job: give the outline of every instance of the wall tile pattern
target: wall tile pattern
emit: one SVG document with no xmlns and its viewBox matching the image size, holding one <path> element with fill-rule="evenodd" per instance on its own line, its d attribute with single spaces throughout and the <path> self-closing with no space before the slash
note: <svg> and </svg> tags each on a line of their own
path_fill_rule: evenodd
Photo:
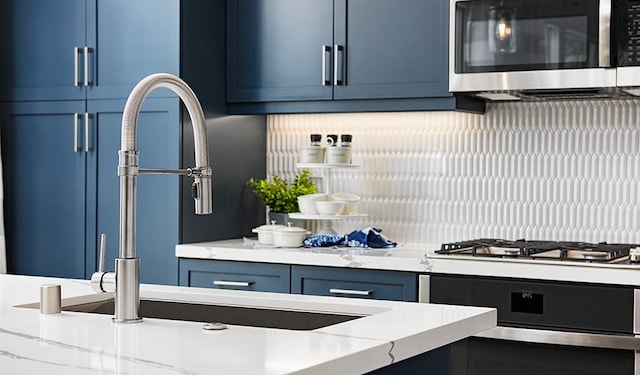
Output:
<svg viewBox="0 0 640 375">
<path fill-rule="evenodd" d="M 484 237 L 585 241 L 640 242 L 640 102 L 632 100 L 491 103 L 485 115 L 448 112 L 276 115 L 268 117 L 267 173 L 279 173 L 291 179 L 296 171 L 298 146 L 307 145 L 310 133 L 332 134 L 353 134 L 353 162 L 362 168 L 331 171 L 331 190 L 359 194 L 362 198 L 360 211 L 367 214 L 366 219 L 336 221 L 333 226 L 339 234 L 370 226 L 381 228 L 386 236 L 400 243 L 439 243 Z M 322 171 L 313 171 L 321 187 Z"/>
</svg>

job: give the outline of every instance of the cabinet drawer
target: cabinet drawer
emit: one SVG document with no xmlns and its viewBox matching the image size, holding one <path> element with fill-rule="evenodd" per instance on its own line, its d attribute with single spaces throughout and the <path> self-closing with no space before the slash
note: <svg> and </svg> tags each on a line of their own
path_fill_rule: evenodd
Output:
<svg viewBox="0 0 640 375">
<path fill-rule="evenodd" d="M 185 286 L 256 291 L 290 293 L 290 269 L 288 265 L 226 261 L 206 260 L 180 259 L 180 285 Z"/>
<path fill-rule="evenodd" d="M 417 278 L 416 274 L 408 272 L 369 270 L 362 269 L 298 266 L 293 265 L 291 271 L 292 293 L 302 294 L 345 297 L 409 301 L 413 302 L 417 301 Z"/>
</svg>

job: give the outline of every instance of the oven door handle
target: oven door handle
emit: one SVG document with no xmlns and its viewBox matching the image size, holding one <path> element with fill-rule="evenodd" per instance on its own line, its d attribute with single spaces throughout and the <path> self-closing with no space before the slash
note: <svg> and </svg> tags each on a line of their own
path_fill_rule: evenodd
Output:
<svg viewBox="0 0 640 375">
<path fill-rule="evenodd" d="M 626 335 L 601 334 L 559 331 L 498 326 L 475 335 L 477 337 L 514 341 L 536 343 L 601 348 L 605 348 L 640 351 L 640 336 Z"/>
</svg>

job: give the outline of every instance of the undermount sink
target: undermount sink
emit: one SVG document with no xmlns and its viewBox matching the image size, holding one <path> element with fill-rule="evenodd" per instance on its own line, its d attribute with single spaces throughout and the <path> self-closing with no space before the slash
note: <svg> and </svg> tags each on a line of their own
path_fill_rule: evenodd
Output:
<svg viewBox="0 0 640 375">
<path fill-rule="evenodd" d="M 312 330 L 360 318 L 366 315 L 358 315 L 338 313 L 318 312 L 265 308 L 261 307 L 233 306 L 195 302 L 158 300 L 142 298 L 140 302 L 140 315 L 144 318 L 151 318 L 208 323 L 217 322 L 230 325 L 234 325 L 295 330 Z M 62 303 L 62 311 L 113 315 L 115 300 L 111 298 L 89 298 L 89 301 L 83 301 L 79 303 Z M 39 303 L 16 306 L 19 307 L 40 309 Z"/>
</svg>

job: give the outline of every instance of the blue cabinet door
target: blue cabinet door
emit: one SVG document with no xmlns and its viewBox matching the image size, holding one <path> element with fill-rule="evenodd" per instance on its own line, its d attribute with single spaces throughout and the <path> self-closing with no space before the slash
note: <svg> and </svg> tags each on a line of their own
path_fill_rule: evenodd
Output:
<svg viewBox="0 0 640 375">
<path fill-rule="evenodd" d="M 2 29 L 2 43 L 1 80 L 3 100 L 72 100 L 85 98 L 85 93 L 83 87 L 74 85 L 76 74 L 74 68 L 78 62 L 78 70 L 82 66 L 82 56 L 74 54 L 74 48 L 86 46 L 85 31 L 85 17 L 86 9 L 85 0 L 61 0 L 57 1 L 35 0 L 5 0 L 0 3 L 0 22 Z"/>
<path fill-rule="evenodd" d="M 227 92 L 229 102 L 262 102 L 370 99 L 440 98 L 453 96 L 448 91 L 448 0 L 317 0 L 311 1 L 283 0 L 229 0 L 228 33 L 228 75 Z"/>
<path fill-rule="evenodd" d="M 256 101 L 317 100 L 328 100 L 332 99 L 331 74 L 331 50 L 333 42 L 333 0 L 259 0 L 227 0 L 228 9 L 227 56 L 228 61 L 227 94 L 227 102 Z M 327 47 L 328 51 L 323 50 L 323 46 Z"/>
<path fill-rule="evenodd" d="M 84 149 L 81 117 L 76 122 L 76 116 L 85 113 L 85 101 L 70 102 L 35 102 L 11 103 L 4 106 L 4 117 L 2 123 L 2 145 L 4 174 L 8 263 L 9 273 L 76 278 L 85 278 L 85 179 L 87 154 Z"/>
<path fill-rule="evenodd" d="M 87 99 L 107 98 L 126 98 L 136 83 L 149 74 L 161 72 L 179 75 L 180 0 L 87 0 L 87 44 L 91 49 L 89 56 L 90 64 L 88 74 L 90 84 L 87 88 Z M 155 91 L 153 96 L 172 96 L 168 90 Z"/>
<path fill-rule="evenodd" d="M 335 0 L 335 45 L 340 46 L 337 52 L 338 82 L 334 87 L 334 99 L 375 99 L 437 97 L 452 96 L 448 91 L 448 0 Z"/>
<path fill-rule="evenodd" d="M 254 291 L 289 293 L 290 289 L 290 265 L 276 264 L 194 259 L 181 258 L 180 263 L 180 285 L 185 286 Z"/>
<path fill-rule="evenodd" d="M 179 36 L 180 0 L 59 0 L 54 2 L 45 0 L 9 0 L 2 2 L 0 16 L 2 31 L 2 81 L 2 99 L 6 101 L 28 100 L 32 101 L 110 98 L 125 98 L 138 81 L 151 73 L 164 72 L 179 75 Z M 157 91 L 153 96 L 163 96 L 163 91 Z M 170 95 L 164 90 L 164 96 Z"/>
<path fill-rule="evenodd" d="M 291 269 L 291 292 L 301 294 L 376 299 L 406 301 L 413 302 L 417 301 L 417 274 L 410 272 L 360 269 L 304 266 L 293 265 Z"/>
<path fill-rule="evenodd" d="M 100 233 L 107 233 L 107 269 L 112 271 L 119 252 L 119 208 L 120 197 L 118 168 L 118 151 L 121 145 L 121 123 L 125 100 L 99 100 L 88 102 L 88 111 L 92 117 L 95 129 L 91 138 L 95 146 L 95 152 L 90 155 L 87 188 L 89 192 L 87 242 L 87 276 L 96 269 Z M 179 240 L 179 177 L 174 175 L 139 175 L 137 184 L 136 255 L 141 259 L 140 272 L 141 283 L 178 285 L 178 262 L 175 256 L 175 246 Z M 146 99 L 138 119 L 136 148 L 140 155 L 139 168 L 179 169 L 180 138 L 179 103 L 177 98 Z"/>
</svg>

